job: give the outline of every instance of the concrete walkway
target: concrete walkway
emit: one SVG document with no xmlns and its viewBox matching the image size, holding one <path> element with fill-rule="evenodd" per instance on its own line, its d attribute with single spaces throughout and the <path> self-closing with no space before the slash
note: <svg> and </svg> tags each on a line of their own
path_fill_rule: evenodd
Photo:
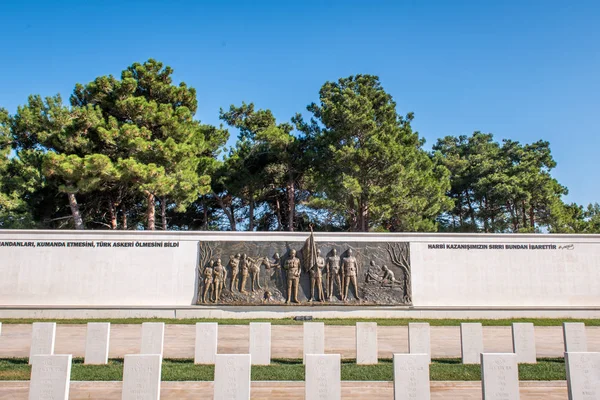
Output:
<svg viewBox="0 0 600 400">
<path fill-rule="evenodd" d="M 293 326 L 272 325 L 272 358 L 302 358 L 303 332 L 301 325 Z M 194 358 L 195 325 L 166 325 L 164 345 L 164 358 Z M 0 358 L 15 357 L 28 357 L 31 338 L 31 325 L 18 325 L 4 324 L 0 338 Z M 122 357 L 126 354 L 140 353 L 141 325 L 111 325 L 111 332 L 109 357 L 113 358 Z M 80 325 L 57 325 L 55 354 L 71 354 L 75 357 L 83 357 L 85 349 L 86 324 Z M 445 358 L 460 357 L 460 327 L 431 327 L 432 354 L 433 358 Z M 334 326 L 326 325 L 325 331 L 326 339 L 325 347 L 326 353 L 341 354 L 343 358 L 355 358 L 355 328 L 351 326 Z M 379 326 L 378 331 L 379 358 L 391 358 L 393 353 L 408 353 L 408 328 L 404 326 Z M 248 353 L 248 325 L 220 325 L 218 353 L 225 354 Z M 536 337 L 537 357 L 562 357 L 564 352 L 562 333 L 562 327 L 536 327 Z M 511 327 L 484 327 L 484 348 L 486 352 L 512 352 Z M 600 327 L 587 327 L 588 351 L 600 351 Z"/>
<path fill-rule="evenodd" d="M 257 400 L 277 399 L 294 400 L 304 400 L 304 382 L 277 382 L 259 381 L 252 382 L 251 393 L 251 398 Z M 431 382 L 431 400 L 478 400 L 482 398 L 480 382 Z M 213 382 L 161 382 L 161 400 L 187 400 L 205 398 L 212 398 L 213 390 Z M 69 400 L 95 399 L 116 400 L 121 398 L 121 382 L 86 382 L 72 381 Z M 393 386 L 391 382 L 367 382 L 345 381 L 342 385 L 342 399 L 393 399 Z M 520 383 L 520 400 L 564 400 L 568 398 L 566 385 L 565 381 L 547 382 L 539 382 L 525 381 Z M 0 400 L 24 400 L 28 398 L 29 383 L 22 381 L 6 381 L 0 383 Z"/>
</svg>

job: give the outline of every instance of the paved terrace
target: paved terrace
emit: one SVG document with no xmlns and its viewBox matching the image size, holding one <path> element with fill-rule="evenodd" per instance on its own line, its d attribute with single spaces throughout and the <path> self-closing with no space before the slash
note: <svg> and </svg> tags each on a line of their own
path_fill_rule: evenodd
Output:
<svg viewBox="0 0 600 400">
<path fill-rule="evenodd" d="M 266 382 L 252 382 L 251 395 L 252 400 L 282 399 L 289 400 L 304 400 L 304 382 Z M 431 400 L 478 400 L 482 398 L 480 382 L 431 382 Z M 213 390 L 213 382 L 161 382 L 161 400 L 187 400 L 203 398 L 212 398 Z M 72 381 L 69 400 L 95 399 L 116 400 L 121 399 L 121 382 L 80 382 Z M 357 382 L 343 381 L 342 386 L 342 396 L 343 400 L 352 399 L 393 399 L 393 387 L 391 382 Z M 527 382 L 520 382 L 520 400 L 568 400 L 566 382 Z M 27 400 L 29 382 L 16 381 L 0 382 L 0 400 Z"/>
<path fill-rule="evenodd" d="M 303 340 L 303 327 L 299 325 L 288 326 L 272 325 L 272 358 L 302 358 Z M 165 329 L 164 358 L 194 358 L 195 325 L 187 325 L 167 324 Z M 0 357 L 29 357 L 32 325 L 28 324 L 3 324 L 0 339 Z M 126 325 L 114 324 L 111 328 L 109 358 L 121 358 L 126 354 L 140 353 L 141 325 Z M 86 324 L 78 325 L 57 325 L 56 336 L 55 354 L 71 354 L 75 357 L 84 357 L 85 348 Z M 355 327 L 325 325 L 325 353 L 341 354 L 343 358 L 355 358 Z M 432 358 L 453 358 L 460 357 L 460 327 L 437 327 L 431 328 Z M 404 326 L 378 326 L 379 358 L 391 358 L 393 353 L 408 353 L 408 328 Z M 220 325 L 218 335 L 218 352 L 222 354 L 240 354 L 248 352 L 248 341 L 249 329 L 248 325 Z M 562 327 L 535 327 L 537 357 L 562 357 L 564 353 Z M 483 327 L 485 352 L 512 352 L 511 326 L 505 327 Z M 588 351 L 600 352 L 600 327 L 587 327 Z"/>
</svg>

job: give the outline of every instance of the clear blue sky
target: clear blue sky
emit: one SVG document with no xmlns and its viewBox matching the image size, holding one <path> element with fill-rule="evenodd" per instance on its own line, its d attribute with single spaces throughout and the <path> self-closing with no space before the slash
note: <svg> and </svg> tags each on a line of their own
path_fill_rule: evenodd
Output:
<svg viewBox="0 0 600 400">
<path fill-rule="evenodd" d="M 385 89 L 394 96 L 400 113 L 415 112 L 414 126 L 431 146 L 439 136 L 470 134 L 476 130 L 494 133 L 497 139 L 508 138 L 526 143 L 541 139 L 549 140 L 558 165 L 553 175 L 571 190 L 567 200 L 585 204 L 600 201 L 598 178 L 600 154 L 600 1 L 457 1 L 232 1 L 114 1 L 3 1 L 0 11 L 0 36 L 3 40 L 0 61 L 0 105 L 12 112 L 34 92 L 44 96 L 59 93 L 67 100 L 76 82 L 85 83 L 100 75 L 117 74 L 133 62 L 155 58 L 175 68 L 175 79 L 184 81 L 198 90 L 199 110 L 197 117 L 205 123 L 218 124 L 218 108 L 247 101 L 271 110 L 283 122 L 318 98 L 318 90 L 325 81 L 359 73 L 378 74 Z"/>
</svg>

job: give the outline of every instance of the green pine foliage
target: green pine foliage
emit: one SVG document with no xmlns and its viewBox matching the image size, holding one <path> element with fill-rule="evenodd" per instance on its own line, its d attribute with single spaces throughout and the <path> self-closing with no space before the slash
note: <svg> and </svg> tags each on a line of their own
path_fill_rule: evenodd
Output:
<svg viewBox="0 0 600 400">
<path fill-rule="evenodd" d="M 219 112 L 221 121 L 239 134 L 234 147 L 226 148 L 228 129 L 203 124 L 195 118 L 199 104 L 195 89 L 174 80 L 174 70 L 158 61 L 151 59 L 130 65 L 118 76 L 101 76 L 85 84 L 76 84 L 66 105 L 60 95 L 45 97 L 33 95 L 11 115 L 0 107 L 0 228 L 95 229 L 258 230 L 382 231 L 517 232 L 600 233 L 600 206 L 596 203 L 585 206 L 562 201 L 568 190 L 551 175 L 556 164 L 547 141 L 524 144 L 510 140 L 496 141 L 492 134 L 476 132 L 470 136 L 449 136 L 439 139 L 430 153 L 423 148 L 424 140 L 412 129 L 413 113 L 399 114 L 396 103 L 375 75 L 356 75 L 325 83 L 318 92 L 319 100 L 307 106 L 310 120 L 297 113 L 289 122 L 277 120 L 272 111 L 247 102 Z"/>
</svg>

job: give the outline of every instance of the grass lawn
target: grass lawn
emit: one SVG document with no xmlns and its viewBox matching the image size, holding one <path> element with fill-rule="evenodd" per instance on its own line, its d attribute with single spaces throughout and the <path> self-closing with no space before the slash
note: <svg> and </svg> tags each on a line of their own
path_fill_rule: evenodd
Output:
<svg viewBox="0 0 600 400">
<path fill-rule="evenodd" d="M 162 381 L 212 381 L 214 376 L 214 367 L 207 365 L 195 365 L 192 359 L 164 359 L 162 366 Z M 251 379 L 255 381 L 271 380 L 278 381 L 304 381 L 304 366 L 301 359 L 274 359 L 270 366 L 252 366 Z M 380 359 L 377 365 L 362 366 L 356 365 L 353 359 L 342 360 L 341 380 L 362 381 L 393 381 L 393 364 L 391 359 Z M 430 367 L 430 375 L 432 381 L 469 381 L 481 379 L 480 365 L 462 365 L 460 359 L 441 359 L 433 361 Z M 83 365 L 83 358 L 74 358 L 71 373 L 71 380 L 80 381 L 122 381 L 123 367 L 123 359 L 110 359 L 108 365 L 97 366 Z M 566 376 L 563 358 L 544 358 L 538 360 L 538 364 L 526 365 L 519 365 L 519 380 L 565 380 Z M 6 358 L 0 360 L 0 380 L 30 380 L 30 367 L 26 358 Z"/>
<path fill-rule="evenodd" d="M 361 319 L 353 318 L 338 318 L 336 319 L 314 319 L 310 322 L 323 322 L 327 325 L 354 325 L 358 322 L 375 322 L 380 326 L 406 326 L 410 322 L 427 322 L 432 326 L 459 326 L 461 322 L 480 322 L 485 326 L 509 326 L 514 322 L 532 322 L 537 326 L 562 326 L 562 322 L 583 322 L 588 326 L 600 326 L 600 319 L 537 319 L 533 318 L 525 319 L 473 319 L 469 320 L 463 319 L 388 319 L 366 318 Z M 223 325 L 246 325 L 252 322 L 269 322 L 274 325 L 301 325 L 306 321 L 296 321 L 291 318 L 273 319 L 178 319 L 156 318 L 128 318 L 124 319 L 1 319 L 2 324 L 30 324 L 34 322 L 55 322 L 58 324 L 84 324 L 90 322 L 109 322 L 113 324 L 140 324 L 143 322 L 164 322 L 167 324 L 194 324 L 198 322 L 217 322 Z"/>
</svg>

